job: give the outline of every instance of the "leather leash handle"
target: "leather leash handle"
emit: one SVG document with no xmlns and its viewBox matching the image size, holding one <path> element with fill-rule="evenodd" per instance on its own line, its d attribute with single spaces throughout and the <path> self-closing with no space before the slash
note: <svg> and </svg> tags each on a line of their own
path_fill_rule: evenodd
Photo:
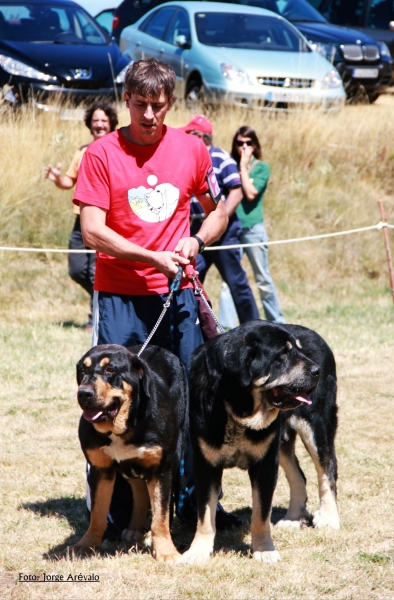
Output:
<svg viewBox="0 0 394 600">
<path fill-rule="evenodd" d="M 183 269 L 186 275 L 189 279 L 193 279 L 196 275 L 196 272 L 194 268 L 191 264 L 187 264 Z M 186 258 L 182 250 L 179 253 L 180 256 L 184 258 Z"/>
</svg>

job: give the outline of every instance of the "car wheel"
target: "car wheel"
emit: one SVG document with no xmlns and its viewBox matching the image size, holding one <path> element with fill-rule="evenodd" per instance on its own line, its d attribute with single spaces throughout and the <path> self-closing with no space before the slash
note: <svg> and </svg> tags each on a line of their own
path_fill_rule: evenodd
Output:
<svg viewBox="0 0 394 600">
<path fill-rule="evenodd" d="M 373 93 L 368 93 L 368 97 L 370 104 L 374 103 L 378 98 L 380 94 L 376 92 L 371 92 Z"/>
<path fill-rule="evenodd" d="M 357 89 L 351 90 L 352 91 L 347 90 L 348 97 L 347 98 L 347 104 L 356 105 L 365 104 L 369 104 L 370 102 L 368 94 L 363 85 L 359 85 Z"/>
<path fill-rule="evenodd" d="M 202 82 L 198 80 L 191 80 L 188 84 L 186 89 L 186 93 L 185 97 L 186 107 L 192 110 L 194 110 L 196 107 L 204 102 L 204 96 L 203 91 Z"/>
</svg>

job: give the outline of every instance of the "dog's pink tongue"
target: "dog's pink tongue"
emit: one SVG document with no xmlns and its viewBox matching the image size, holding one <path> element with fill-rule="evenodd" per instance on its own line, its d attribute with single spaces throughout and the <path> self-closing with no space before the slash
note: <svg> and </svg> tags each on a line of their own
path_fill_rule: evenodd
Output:
<svg viewBox="0 0 394 600">
<path fill-rule="evenodd" d="M 98 419 L 103 413 L 103 411 L 96 408 L 88 408 L 83 411 L 83 415 L 86 420 L 89 421 L 94 421 Z"/>
<path fill-rule="evenodd" d="M 295 395 L 294 397 L 297 401 L 305 403 L 309 405 L 312 404 L 312 400 L 305 394 Z"/>
</svg>

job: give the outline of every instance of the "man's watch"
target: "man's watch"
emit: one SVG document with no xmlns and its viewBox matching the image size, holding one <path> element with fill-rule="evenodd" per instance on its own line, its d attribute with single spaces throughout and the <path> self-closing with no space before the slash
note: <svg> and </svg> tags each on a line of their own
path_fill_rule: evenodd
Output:
<svg viewBox="0 0 394 600">
<path fill-rule="evenodd" d="M 202 239 L 198 236 L 197 235 L 193 235 L 192 238 L 196 239 L 199 245 L 199 253 L 201 253 L 203 252 L 205 248 L 205 244 Z"/>
</svg>

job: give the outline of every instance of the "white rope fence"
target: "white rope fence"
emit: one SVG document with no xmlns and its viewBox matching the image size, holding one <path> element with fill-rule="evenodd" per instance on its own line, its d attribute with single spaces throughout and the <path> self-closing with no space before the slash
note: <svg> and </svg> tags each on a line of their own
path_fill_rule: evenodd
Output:
<svg viewBox="0 0 394 600">
<path fill-rule="evenodd" d="M 221 246 L 213 246 L 205 248 L 204 252 L 212 250 L 222 250 L 238 248 L 246 248 L 250 247 L 275 245 L 300 242 L 322 239 L 354 234 L 374 230 L 380 230 L 384 228 L 394 229 L 394 225 L 391 225 L 385 222 L 380 221 L 377 225 L 337 232 L 305 237 L 281 240 L 262 242 Z M 33 248 L 7 247 L 0 247 L 0 251 L 28 252 L 43 253 L 95 253 L 95 250 L 81 249 L 67 249 Z"/>
</svg>

